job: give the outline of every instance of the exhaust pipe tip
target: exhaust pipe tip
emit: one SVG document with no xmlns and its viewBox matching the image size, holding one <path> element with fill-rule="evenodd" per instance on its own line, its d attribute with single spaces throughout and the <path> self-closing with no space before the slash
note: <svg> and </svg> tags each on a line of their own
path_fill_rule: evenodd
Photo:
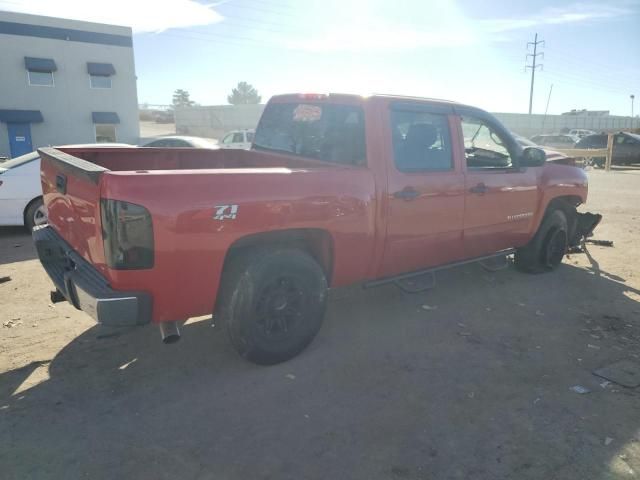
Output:
<svg viewBox="0 0 640 480">
<path fill-rule="evenodd" d="M 177 320 L 172 322 L 160 322 L 159 326 L 163 344 L 172 344 L 177 343 L 180 339 L 180 334 Z"/>
</svg>

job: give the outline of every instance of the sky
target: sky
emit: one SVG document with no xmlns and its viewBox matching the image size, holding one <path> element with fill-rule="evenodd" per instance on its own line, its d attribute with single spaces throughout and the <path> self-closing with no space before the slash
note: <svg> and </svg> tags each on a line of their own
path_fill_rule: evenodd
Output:
<svg viewBox="0 0 640 480">
<path fill-rule="evenodd" d="M 640 0 L 581 1 L 535 0 L 522 1 L 420 0 L 320 0 L 222 0 L 206 3 L 193 0 L 112 0 L 108 3 L 85 0 L 0 0 L 0 9 L 129 26 L 133 28 L 139 103 L 170 104 L 173 91 L 179 88 L 190 91 L 191 99 L 203 105 L 226 104 L 226 97 L 239 81 L 250 82 L 266 100 L 273 94 L 292 92 L 390 93 L 456 100 L 495 112 L 528 112 L 531 71 L 525 70 L 535 33 L 545 43 L 539 46 L 541 68 L 536 71 L 533 113 L 544 113 L 557 114 L 573 109 L 610 110 L 613 115 L 631 115 L 631 94 L 636 95 L 635 114 L 640 113 Z"/>
</svg>

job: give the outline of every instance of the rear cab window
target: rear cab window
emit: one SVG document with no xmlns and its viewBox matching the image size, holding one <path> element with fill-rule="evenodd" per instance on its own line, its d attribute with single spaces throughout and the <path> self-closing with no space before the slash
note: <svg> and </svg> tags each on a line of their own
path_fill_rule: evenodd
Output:
<svg viewBox="0 0 640 480">
<path fill-rule="evenodd" d="M 280 152 L 317 160 L 344 165 L 361 166 L 366 164 L 364 112 L 360 106 L 300 100 L 301 102 L 271 103 L 266 107 L 254 136 L 253 149 Z"/>
</svg>

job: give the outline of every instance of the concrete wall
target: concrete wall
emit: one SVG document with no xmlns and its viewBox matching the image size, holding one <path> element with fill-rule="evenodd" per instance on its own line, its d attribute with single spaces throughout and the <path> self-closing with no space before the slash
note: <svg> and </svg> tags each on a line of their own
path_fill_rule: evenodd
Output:
<svg viewBox="0 0 640 480">
<path fill-rule="evenodd" d="M 227 105 L 225 106 L 204 106 L 179 109 L 175 112 L 177 133 L 219 139 L 229 130 L 244 128 L 255 128 L 265 105 Z M 555 115 L 534 115 L 510 113 L 495 113 L 494 115 L 512 131 L 522 136 L 529 137 L 542 133 L 558 133 L 564 128 L 572 129 L 576 128 L 587 129 L 595 131 L 615 131 L 640 128 L 640 118 L 616 116 L 589 117 L 585 116 Z"/>
<path fill-rule="evenodd" d="M 40 110 L 44 118 L 43 123 L 31 123 L 31 134 L 34 149 L 43 146 L 95 142 L 95 133 L 92 118 L 92 111 L 117 112 L 121 123 L 116 126 L 117 142 L 137 143 L 139 136 L 137 93 L 133 48 L 129 46 L 120 46 L 19 35 L 0 34 L 0 109 Z M 46 26 L 126 36 L 131 37 L 131 28 L 5 12 L 0 12 L 0 21 Z M 53 87 L 29 86 L 24 61 L 24 56 L 53 59 L 57 67 Z M 87 62 L 112 63 L 116 72 L 112 77 L 112 89 L 91 89 L 87 69 Z M 7 124 L 0 122 L 0 155 L 9 155 Z"/>
<path fill-rule="evenodd" d="M 265 106 L 261 104 L 259 105 L 240 105 L 210 106 L 183 108 L 177 109 L 175 113 L 176 125 L 176 132 L 180 134 L 197 136 L 209 138 L 221 139 L 225 132 L 236 129 L 240 129 L 255 128 Z"/>
<path fill-rule="evenodd" d="M 536 114 L 494 113 L 495 116 L 512 131 L 520 135 L 527 137 L 543 133 L 558 133 L 564 128 L 572 129 L 576 128 L 592 130 L 597 132 L 606 131 L 617 131 L 631 129 L 640 128 L 640 118 L 625 117 L 619 116 L 603 116 L 599 117 L 589 116 L 557 115 L 544 115 Z"/>
</svg>

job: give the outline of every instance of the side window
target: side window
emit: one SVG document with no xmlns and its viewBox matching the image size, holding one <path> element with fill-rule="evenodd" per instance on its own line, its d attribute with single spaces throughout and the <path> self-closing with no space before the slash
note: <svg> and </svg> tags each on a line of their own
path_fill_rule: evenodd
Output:
<svg viewBox="0 0 640 480">
<path fill-rule="evenodd" d="M 234 138 L 234 134 L 229 134 L 225 136 L 222 141 L 223 144 L 228 144 L 232 143 Z"/>
<path fill-rule="evenodd" d="M 513 162 L 505 142 L 501 136 L 482 120 L 468 116 L 463 116 L 461 121 L 464 140 L 466 161 L 469 168 L 508 168 L 513 166 Z"/>
<path fill-rule="evenodd" d="M 394 110 L 391 114 L 391 126 L 395 164 L 398 170 L 404 172 L 435 171 L 444 171 L 453 169 L 451 139 L 447 116 L 422 112 Z"/>
<path fill-rule="evenodd" d="M 253 132 L 246 132 L 246 141 L 249 142 L 253 142 L 254 134 Z"/>
<path fill-rule="evenodd" d="M 242 132 L 238 132 L 233 135 L 232 143 L 243 143 L 244 141 L 244 135 Z"/>
</svg>

